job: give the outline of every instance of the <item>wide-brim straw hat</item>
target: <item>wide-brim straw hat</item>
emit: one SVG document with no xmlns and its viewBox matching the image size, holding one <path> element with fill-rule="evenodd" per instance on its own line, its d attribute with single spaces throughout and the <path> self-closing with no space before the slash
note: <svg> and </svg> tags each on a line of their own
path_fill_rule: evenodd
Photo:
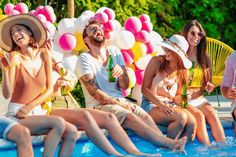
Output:
<svg viewBox="0 0 236 157">
<path fill-rule="evenodd" d="M 13 42 L 11 35 L 11 29 L 13 25 L 19 24 L 24 25 L 30 28 L 36 41 L 39 45 L 39 47 L 42 47 L 45 43 L 47 40 L 47 33 L 45 28 L 41 22 L 38 18 L 32 15 L 28 14 L 20 14 L 16 15 L 12 15 L 7 17 L 0 21 L 0 47 L 5 50 L 9 52 L 12 48 Z"/>
<path fill-rule="evenodd" d="M 172 35 L 169 39 L 166 39 L 159 43 L 160 46 L 167 48 L 171 50 L 177 54 L 181 59 L 185 68 L 188 69 L 192 67 L 192 62 L 188 59 L 187 55 L 187 51 L 189 47 L 189 45 L 187 41 L 183 36 L 176 34 Z"/>
</svg>

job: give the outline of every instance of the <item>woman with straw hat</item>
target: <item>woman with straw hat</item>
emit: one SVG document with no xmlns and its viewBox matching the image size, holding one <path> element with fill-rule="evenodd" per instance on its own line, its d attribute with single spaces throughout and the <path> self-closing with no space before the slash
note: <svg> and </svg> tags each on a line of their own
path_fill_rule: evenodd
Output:
<svg viewBox="0 0 236 157">
<path fill-rule="evenodd" d="M 175 34 L 168 39 L 161 42 L 160 44 L 165 52 L 165 55 L 157 56 L 153 57 L 150 61 L 145 71 L 144 77 L 142 85 L 142 90 L 143 96 L 142 105 L 143 109 L 149 113 L 149 114 L 157 124 L 163 125 L 167 126 L 167 136 L 174 139 L 178 138 L 182 134 L 187 137 L 189 141 L 193 141 L 195 137 L 196 127 L 196 123 L 195 119 L 190 112 L 189 113 L 186 109 L 182 109 L 180 105 L 181 103 L 181 93 L 183 84 L 187 82 L 187 73 L 186 69 L 188 69 L 191 67 L 192 63 L 187 59 L 186 54 L 188 48 L 188 44 L 184 37 L 179 35 Z"/>
<path fill-rule="evenodd" d="M 9 53 L 9 59 L 10 65 L 6 66 L 2 65 L 3 73 L 2 90 L 5 98 L 11 98 L 6 115 L 9 118 L 28 128 L 31 134 L 46 134 L 47 136 L 44 142 L 45 148 L 42 156 L 53 157 L 62 136 L 64 139 L 60 149 L 60 156 L 71 156 L 77 137 L 77 129 L 72 124 L 65 122 L 62 118 L 54 116 L 45 116 L 46 111 L 43 110 L 40 105 L 47 97 L 49 97 L 53 90 L 52 79 L 52 66 L 50 53 L 46 48 L 42 48 L 45 44 L 47 40 L 47 34 L 45 29 L 41 22 L 35 17 L 29 14 L 22 14 L 10 16 L 0 21 L 0 47 Z"/>
</svg>

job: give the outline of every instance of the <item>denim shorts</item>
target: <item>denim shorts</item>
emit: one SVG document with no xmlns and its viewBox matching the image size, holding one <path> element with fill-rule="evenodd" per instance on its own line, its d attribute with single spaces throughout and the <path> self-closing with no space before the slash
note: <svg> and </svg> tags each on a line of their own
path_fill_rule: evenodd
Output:
<svg viewBox="0 0 236 157">
<path fill-rule="evenodd" d="M 150 102 L 147 98 L 143 96 L 142 99 L 141 107 L 148 113 L 149 112 L 153 109 L 156 105 Z"/>
<path fill-rule="evenodd" d="M 12 129 L 12 127 L 16 125 L 17 124 L 18 124 L 17 122 L 11 119 L 4 116 L 1 116 L 0 119 L 0 138 L 5 138 L 3 139 L 7 140 L 7 136 L 6 138 L 8 132 Z"/>
</svg>

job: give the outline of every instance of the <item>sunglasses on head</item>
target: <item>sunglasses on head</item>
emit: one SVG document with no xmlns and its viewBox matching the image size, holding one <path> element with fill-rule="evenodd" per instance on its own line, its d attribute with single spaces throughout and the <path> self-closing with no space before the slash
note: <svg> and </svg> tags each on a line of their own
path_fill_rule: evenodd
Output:
<svg viewBox="0 0 236 157">
<path fill-rule="evenodd" d="M 193 31 L 189 32 L 190 35 L 194 37 L 195 36 L 197 36 L 201 38 L 204 36 L 202 32 L 198 32 Z"/>
</svg>

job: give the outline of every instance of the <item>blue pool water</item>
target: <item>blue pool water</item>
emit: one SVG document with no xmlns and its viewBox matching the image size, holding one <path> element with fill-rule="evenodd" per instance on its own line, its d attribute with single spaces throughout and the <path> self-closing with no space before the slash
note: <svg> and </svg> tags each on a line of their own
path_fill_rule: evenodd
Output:
<svg viewBox="0 0 236 157">
<path fill-rule="evenodd" d="M 168 156 L 192 156 L 190 157 L 199 156 L 204 157 L 215 156 L 219 157 L 219 156 L 223 157 L 224 156 L 236 156 L 236 139 L 234 134 L 233 129 L 227 129 L 226 128 L 225 133 L 227 137 L 227 140 L 226 144 L 220 144 L 216 143 L 213 141 L 213 147 L 208 147 L 201 144 L 196 140 L 192 143 L 188 143 L 186 146 L 186 154 L 182 154 L 174 153 L 168 150 L 161 148 L 157 148 L 146 142 L 140 138 L 134 135 L 130 137 L 135 144 L 142 152 L 155 154 L 158 153 L 163 154 L 161 155 L 165 157 Z M 92 157 L 96 156 L 99 157 L 108 156 L 105 154 L 100 150 L 90 141 L 85 140 L 87 141 L 81 141 L 77 142 L 76 147 L 73 154 L 73 157 L 77 157 L 81 156 L 86 157 Z M 14 149 L 8 149 L 4 150 L 0 150 L 0 157 L 4 156 L 11 157 L 16 157 L 16 150 Z M 34 149 L 35 157 L 40 157 L 42 156 L 43 146 L 39 145 L 41 146 L 35 146 Z M 125 153 L 122 149 L 118 148 L 113 142 L 111 139 L 111 143 L 116 147 L 119 152 Z M 213 140 L 211 136 L 211 141 Z M 57 152 L 56 155 L 54 156 L 57 156 Z"/>
</svg>

